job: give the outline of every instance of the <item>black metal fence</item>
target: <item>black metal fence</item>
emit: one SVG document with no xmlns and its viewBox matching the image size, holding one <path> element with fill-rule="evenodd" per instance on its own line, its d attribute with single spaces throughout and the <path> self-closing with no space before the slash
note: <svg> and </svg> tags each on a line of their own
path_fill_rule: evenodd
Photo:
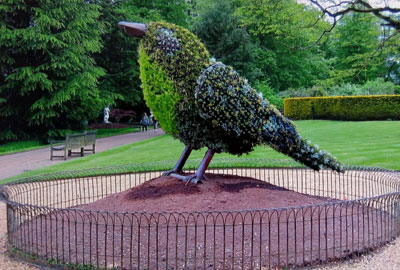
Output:
<svg viewBox="0 0 400 270">
<path fill-rule="evenodd" d="M 67 172 L 25 179 L 0 187 L 0 193 L 7 205 L 7 223 L 9 248 L 16 253 L 37 263 L 43 263 L 57 267 L 85 269 L 263 269 L 289 268 L 344 259 L 370 251 L 391 241 L 400 234 L 400 173 L 383 169 L 349 166 L 344 174 L 324 170 L 317 172 L 301 167 L 288 167 L 296 164 L 284 161 L 236 159 L 215 161 L 208 172 L 229 175 L 247 176 L 298 192 L 335 199 L 328 203 L 285 208 L 214 212 L 151 213 L 147 212 L 122 213 L 78 210 L 76 206 L 87 204 L 133 187 L 161 175 L 161 171 L 173 167 L 172 163 L 145 164 L 140 166 L 111 168 L 88 171 Z M 188 163 L 188 172 L 197 165 L 197 160 Z"/>
</svg>

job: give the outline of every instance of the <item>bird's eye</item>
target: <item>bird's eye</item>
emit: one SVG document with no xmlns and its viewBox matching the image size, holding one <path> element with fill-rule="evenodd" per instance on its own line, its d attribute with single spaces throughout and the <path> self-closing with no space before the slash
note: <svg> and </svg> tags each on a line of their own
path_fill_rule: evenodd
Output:
<svg viewBox="0 0 400 270">
<path fill-rule="evenodd" d="M 174 56 L 176 52 L 180 50 L 181 46 L 177 38 L 172 30 L 165 28 L 159 28 L 157 32 L 157 37 L 156 35 L 157 42 L 156 47 L 163 51 L 166 55 L 170 56 Z"/>
</svg>

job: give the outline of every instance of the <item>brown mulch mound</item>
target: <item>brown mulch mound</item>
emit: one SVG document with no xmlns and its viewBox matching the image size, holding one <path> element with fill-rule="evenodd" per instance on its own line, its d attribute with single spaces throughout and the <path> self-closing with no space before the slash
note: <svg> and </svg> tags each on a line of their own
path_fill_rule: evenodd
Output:
<svg viewBox="0 0 400 270">
<path fill-rule="evenodd" d="M 265 267 L 304 265 L 317 261 L 326 261 L 345 258 L 372 248 L 384 237 L 390 240 L 390 226 L 394 225 L 387 214 L 359 203 L 337 204 L 331 199 L 301 194 L 254 179 L 235 176 L 217 175 L 207 175 L 208 179 L 197 185 L 184 183 L 171 177 L 159 177 L 129 190 L 109 196 L 89 204 L 70 209 L 49 212 L 28 221 L 12 234 L 16 238 L 15 246 L 24 245 L 32 246 L 32 252 L 48 259 L 55 259 L 76 264 L 92 264 L 99 267 L 112 265 L 120 269 L 261 269 Z M 294 207 L 302 205 L 311 205 L 307 207 L 287 209 L 283 207 Z M 248 209 L 263 209 L 249 212 Z"/>
<path fill-rule="evenodd" d="M 161 177 L 150 180 L 141 185 L 120 193 L 109 196 L 103 199 L 87 205 L 80 206 L 79 209 L 119 212 L 175 212 L 228 211 L 239 211 L 255 209 L 290 207 L 313 204 L 324 203 L 333 200 L 326 198 L 306 195 L 275 186 L 265 182 L 251 178 L 228 175 L 211 175 L 206 175 L 207 179 L 200 184 L 196 185 L 191 183 L 187 185 L 182 181 L 172 177 Z"/>
</svg>

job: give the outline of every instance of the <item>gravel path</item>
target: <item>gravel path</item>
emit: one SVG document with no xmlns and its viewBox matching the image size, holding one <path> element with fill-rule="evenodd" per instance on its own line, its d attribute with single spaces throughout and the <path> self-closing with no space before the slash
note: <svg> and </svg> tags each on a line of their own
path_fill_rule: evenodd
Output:
<svg viewBox="0 0 400 270">
<path fill-rule="evenodd" d="M 9 178 L 16 175 L 32 170 L 59 163 L 64 161 L 64 159 L 55 157 L 51 162 L 50 157 L 50 150 L 48 146 L 46 148 L 6 155 L 0 156 L 0 180 Z M 98 139 L 96 141 L 96 154 L 112 148 L 147 139 L 165 134 L 163 130 L 158 129 L 156 133 L 152 130 L 145 132 L 138 132 L 104 138 Z M 68 157 L 68 160 L 81 158 L 79 155 L 73 155 L 72 157 Z M 89 153 L 85 153 L 85 155 L 92 155 Z"/>
<path fill-rule="evenodd" d="M 40 269 L 18 261 L 14 259 L 9 257 L 7 253 L 6 244 L 6 207 L 4 203 L 0 201 L 0 270 L 29 270 Z"/>
<path fill-rule="evenodd" d="M 338 264 L 321 267 L 312 268 L 310 269 L 331 270 L 400 270 L 400 238 L 397 238 L 394 242 L 371 254 L 369 254 L 357 259 Z"/>
</svg>

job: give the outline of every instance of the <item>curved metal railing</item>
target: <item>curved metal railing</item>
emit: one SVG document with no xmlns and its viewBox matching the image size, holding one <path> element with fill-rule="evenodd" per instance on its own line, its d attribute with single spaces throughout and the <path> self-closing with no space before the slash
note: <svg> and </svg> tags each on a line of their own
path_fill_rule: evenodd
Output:
<svg viewBox="0 0 400 270">
<path fill-rule="evenodd" d="M 324 170 L 316 172 L 289 161 L 262 159 L 225 159 L 213 161 L 207 173 L 252 177 L 293 191 L 333 199 L 326 203 L 270 209 L 239 209 L 235 211 L 171 212 L 116 212 L 83 210 L 76 207 L 102 199 L 110 195 L 124 191 L 161 175 L 162 171 L 173 167 L 173 162 L 164 162 L 57 173 L 22 179 L 0 187 L 0 197 L 7 203 L 8 240 L 10 248 L 16 253 L 35 262 L 60 267 L 87 267 L 85 269 L 268 269 L 309 265 L 343 259 L 369 251 L 391 241 L 400 234 L 400 172 L 385 169 L 355 166 L 347 166 L 344 174 Z M 193 171 L 200 161 L 188 161 L 186 168 L 187 172 Z"/>
</svg>

